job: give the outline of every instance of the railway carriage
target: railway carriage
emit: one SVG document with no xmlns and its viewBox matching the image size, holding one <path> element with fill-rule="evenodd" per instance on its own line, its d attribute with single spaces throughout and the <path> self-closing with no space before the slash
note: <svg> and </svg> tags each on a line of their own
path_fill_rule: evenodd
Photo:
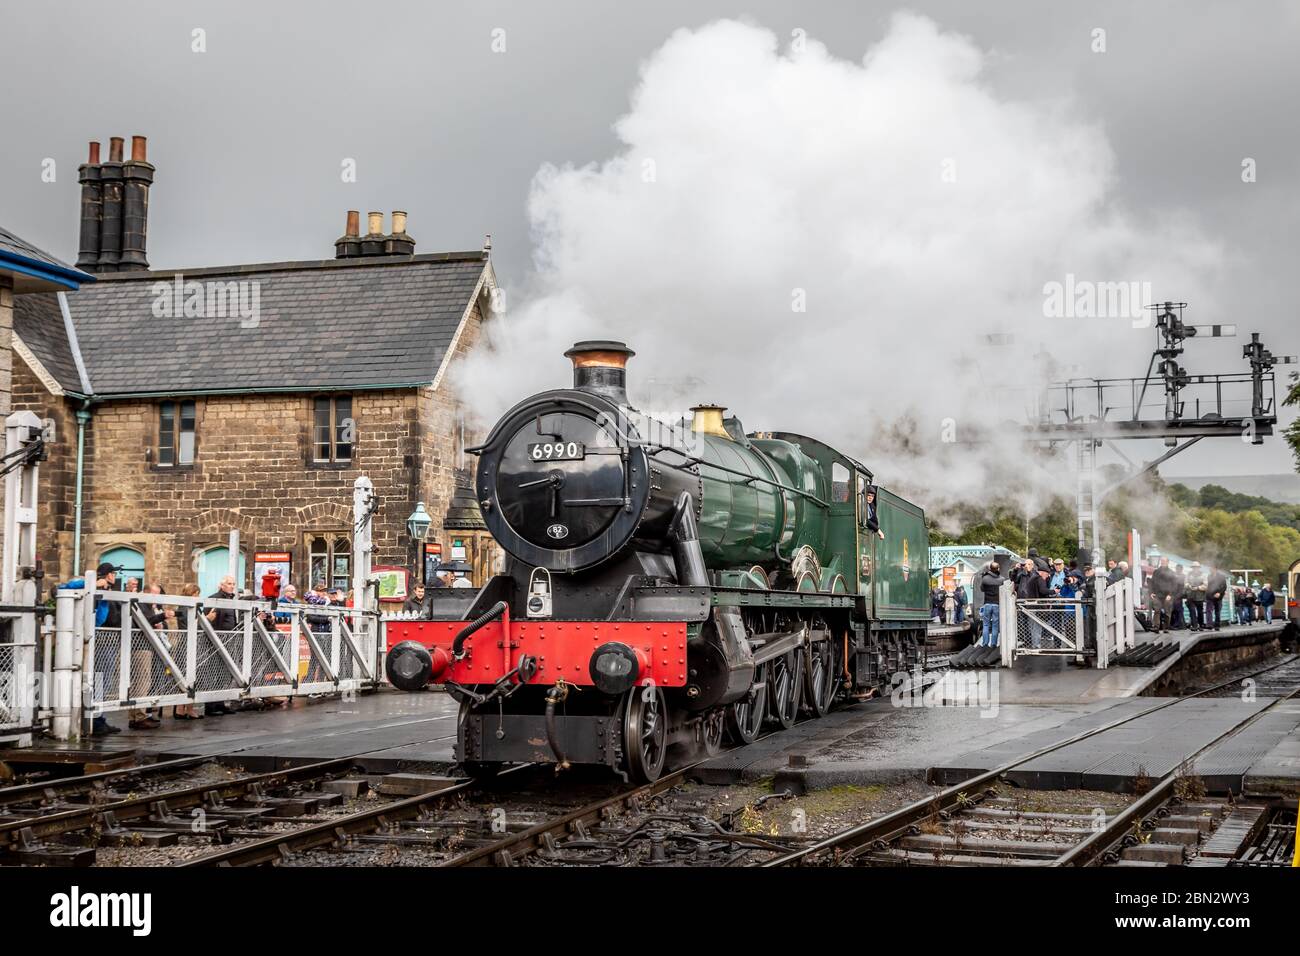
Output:
<svg viewBox="0 0 1300 956">
<path fill-rule="evenodd" d="M 386 671 L 393 685 L 412 692 L 439 683 L 460 702 L 456 755 L 468 773 L 491 774 L 508 762 L 601 763 L 638 782 L 657 779 L 673 746 L 714 754 L 727 738 L 742 744 L 756 739 L 765 724 L 788 728 L 803 711 L 821 717 L 839 701 L 887 691 L 893 675 L 919 663 L 928 618 L 927 535 L 922 509 L 876 485 L 867 467 L 815 438 L 782 432 L 748 433 L 719 406 L 697 406 L 690 421 L 664 422 L 640 414 L 627 403 L 627 361 L 634 353 L 618 342 L 588 341 L 566 352 L 574 367 L 574 387 L 533 394 L 505 414 L 478 449 L 476 492 L 486 525 L 508 556 L 503 570 L 477 590 L 432 590 L 430 619 L 389 622 Z"/>
</svg>

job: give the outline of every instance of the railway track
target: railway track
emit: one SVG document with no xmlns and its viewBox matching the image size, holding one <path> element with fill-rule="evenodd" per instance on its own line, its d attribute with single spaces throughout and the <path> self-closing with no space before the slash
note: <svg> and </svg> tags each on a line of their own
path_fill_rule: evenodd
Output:
<svg viewBox="0 0 1300 956">
<path fill-rule="evenodd" d="M 94 794 L 101 794 L 126 787 L 148 786 L 210 764 L 223 755 L 179 758 L 126 768 L 118 768 L 72 777 L 16 785 L 0 788 L 0 823 L 12 822 L 36 810 L 50 807 Z"/>
<path fill-rule="evenodd" d="M 95 861 L 96 846 L 163 847 L 175 845 L 181 837 L 216 843 L 228 842 L 264 822 L 312 814 L 343 802 L 343 794 L 320 789 L 330 781 L 353 772 L 356 755 L 267 773 L 221 777 L 178 788 L 149 789 L 141 793 L 122 793 L 111 789 L 112 783 L 126 782 L 120 774 L 101 782 L 102 787 L 80 793 L 86 800 L 75 800 L 76 793 L 43 793 L 37 807 L 25 808 L 19 800 L 10 801 L 5 819 L 0 824 L 0 864 L 89 865 Z"/>
<path fill-rule="evenodd" d="M 697 762 L 682 767 L 649 784 L 633 787 L 604 785 L 596 800 L 559 802 L 542 807 L 525 793 L 532 782 L 550 791 L 555 771 L 550 767 L 527 765 L 514 768 L 487 782 L 466 781 L 442 791 L 413 797 L 209 853 L 180 864 L 184 866 L 337 865 L 356 853 L 362 862 L 405 862 L 398 851 L 421 850 L 421 864 L 452 867 L 503 867 L 523 865 L 602 865 L 633 862 L 653 864 L 681 858 L 684 845 L 696 861 L 725 862 L 739 848 L 782 852 L 804 841 L 739 832 L 700 813 L 656 813 L 655 800 L 682 785 Z"/>
<path fill-rule="evenodd" d="M 194 771 L 217 763 L 226 758 L 236 758 L 244 747 L 215 753 L 165 760 L 68 777 L 0 787 L 0 824 L 8 824 L 29 816 L 40 816 L 57 809 L 65 809 L 79 800 L 100 803 L 110 799 L 112 794 L 140 788 L 160 789 L 170 778 L 182 778 Z M 367 755 L 363 753 L 351 755 L 351 760 Z"/>
<path fill-rule="evenodd" d="M 1226 865 L 1232 856 L 1218 856 L 1220 846 L 1238 848 L 1265 807 L 1238 807 L 1226 800 L 1206 800 L 1182 770 L 1165 775 L 1125 808 L 1111 813 L 1097 807 L 1031 809 L 998 785 L 1004 774 L 1030 761 L 1183 701 L 1240 688 L 1241 675 L 1212 687 L 1080 733 L 884 815 L 763 863 L 765 867 L 820 865 L 921 865 L 1156 866 L 1183 863 L 1194 848 L 1201 848 L 1210 865 Z M 1282 692 L 1269 706 L 1240 721 L 1190 756 L 1183 766 L 1300 692 L 1300 671 L 1293 673 L 1297 661 L 1290 659 L 1252 672 L 1251 677 L 1270 675 Z"/>
<path fill-rule="evenodd" d="M 601 787 L 594 800 L 524 797 L 532 783 L 554 792 L 548 768 L 521 765 L 487 781 L 462 780 L 435 792 L 382 801 L 345 813 L 342 793 L 321 789 L 354 771 L 357 755 L 270 773 L 207 781 L 187 787 L 123 794 L 122 786 L 150 787 L 197 770 L 213 758 L 186 758 L 55 782 L 0 789 L 0 863 L 83 864 L 94 861 L 94 846 L 165 846 L 196 837 L 219 848 L 175 863 L 182 866 L 318 865 L 341 852 L 363 862 L 384 861 L 389 851 L 419 851 L 418 862 L 437 866 L 748 865 L 766 855 L 765 865 L 1089 865 L 1104 861 L 1138 866 L 1173 862 L 1178 848 L 1211 843 L 1220 830 L 1243 826 L 1240 808 L 1190 792 L 1172 773 L 1131 804 L 1099 810 L 1096 799 L 1070 806 L 1070 801 L 999 786 L 999 778 L 1015 766 L 1138 718 L 1135 714 L 1082 733 L 873 820 L 823 839 L 751 831 L 729 814 L 720 819 L 658 803 L 687 780 L 695 762 L 640 787 Z M 1300 680 L 1300 658 L 1291 658 L 1247 674 L 1260 687 L 1294 696 Z M 1155 709 L 1196 697 L 1240 693 L 1243 674 Z M 78 835 L 91 846 L 70 845 Z M 1222 735 L 1234 733 L 1258 714 Z"/>
<path fill-rule="evenodd" d="M 1263 669 L 1249 670 L 1240 674 L 1236 674 L 1203 692 L 1202 696 L 1223 698 L 1238 697 L 1248 691 L 1258 697 L 1277 697 L 1285 695 L 1300 682 L 1300 655 L 1285 655 L 1284 659 Z"/>
</svg>

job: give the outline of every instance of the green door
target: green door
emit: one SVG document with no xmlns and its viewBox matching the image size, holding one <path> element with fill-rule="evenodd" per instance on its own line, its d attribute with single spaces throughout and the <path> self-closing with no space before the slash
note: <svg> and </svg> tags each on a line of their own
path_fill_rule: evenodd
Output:
<svg viewBox="0 0 1300 956">
<path fill-rule="evenodd" d="M 117 547 L 101 554 L 100 563 L 107 562 L 123 569 L 117 574 L 117 584 L 119 590 L 124 590 L 128 579 L 135 578 L 140 584 L 140 591 L 144 590 L 145 565 L 144 556 L 140 551 L 129 547 Z"/>
</svg>

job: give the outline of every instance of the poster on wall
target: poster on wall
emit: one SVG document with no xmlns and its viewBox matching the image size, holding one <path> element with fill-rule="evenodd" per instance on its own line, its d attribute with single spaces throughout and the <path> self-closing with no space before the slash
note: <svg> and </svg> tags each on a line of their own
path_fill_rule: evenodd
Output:
<svg viewBox="0 0 1300 956">
<path fill-rule="evenodd" d="M 423 581 L 427 586 L 432 582 L 442 562 L 442 547 L 440 543 L 424 543 Z"/>
<path fill-rule="evenodd" d="M 467 548 L 465 542 L 461 539 L 457 538 L 452 540 L 451 551 L 451 561 L 467 561 Z"/>
<path fill-rule="evenodd" d="M 405 568 L 394 566 L 374 566 L 371 572 L 371 580 L 378 581 L 378 597 L 380 601 L 403 602 L 408 596 L 408 573 Z"/>
<path fill-rule="evenodd" d="M 254 552 L 254 570 L 252 583 L 255 594 L 264 598 L 279 597 L 280 589 L 291 581 L 291 569 L 292 557 L 290 552 Z"/>
<path fill-rule="evenodd" d="M 956 580 L 957 570 L 957 566 L 947 566 L 942 569 L 942 585 L 943 589 L 951 593 L 955 590 L 957 584 Z"/>
</svg>

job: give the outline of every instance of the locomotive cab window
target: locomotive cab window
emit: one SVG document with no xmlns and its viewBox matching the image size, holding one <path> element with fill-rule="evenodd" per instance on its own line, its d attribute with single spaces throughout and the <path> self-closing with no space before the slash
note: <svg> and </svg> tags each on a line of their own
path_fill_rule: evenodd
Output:
<svg viewBox="0 0 1300 956">
<path fill-rule="evenodd" d="M 865 475 L 858 472 L 857 479 L 857 487 L 859 519 L 861 525 L 865 528 L 868 524 L 869 510 L 867 499 L 867 492 L 870 486 Z"/>
<path fill-rule="evenodd" d="M 849 503 L 852 489 L 852 484 L 849 470 L 842 462 L 835 461 L 832 467 L 832 502 L 837 503 Z"/>
</svg>

